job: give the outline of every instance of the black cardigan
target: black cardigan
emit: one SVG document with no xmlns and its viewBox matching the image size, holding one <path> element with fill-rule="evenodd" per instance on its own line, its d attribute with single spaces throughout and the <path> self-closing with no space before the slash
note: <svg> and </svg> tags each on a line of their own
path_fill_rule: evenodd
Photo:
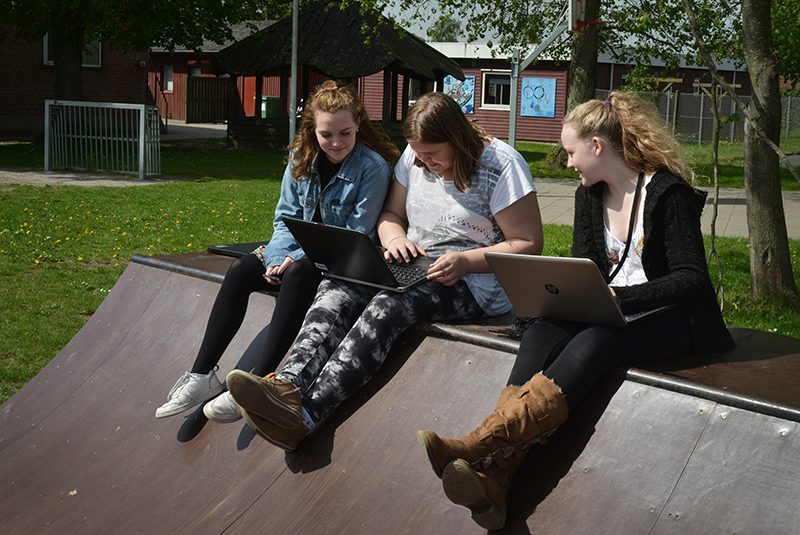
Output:
<svg viewBox="0 0 800 535">
<path fill-rule="evenodd" d="M 692 351 L 696 353 L 717 353 L 732 350 L 734 343 L 722 319 L 708 272 L 700 219 L 707 193 L 694 189 L 682 179 L 664 170 L 659 170 L 647 185 L 644 209 L 644 235 L 642 262 L 648 282 L 626 287 L 614 287 L 623 312 L 627 314 L 677 303 L 690 325 L 692 337 Z M 602 198 L 605 185 L 601 182 L 591 187 L 578 186 L 575 196 L 575 212 L 572 256 L 589 258 L 595 262 L 605 277 L 609 273 L 609 264 L 606 252 Z"/>
</svg>

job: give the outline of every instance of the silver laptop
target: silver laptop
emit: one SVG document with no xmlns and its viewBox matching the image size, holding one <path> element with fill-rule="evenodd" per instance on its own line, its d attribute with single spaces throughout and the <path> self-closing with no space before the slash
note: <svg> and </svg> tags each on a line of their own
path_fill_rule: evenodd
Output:
<svg viewBox="0 0 800 535">
<path fill-rule="evenodd" d="M 433 259 L 422 256 L 411 263 L 390 263 L 385 260 L 381 249 L 375 245 L 370 237 L 362 232 L 351 229 L 327 225 L 284 216 L 283 221 L 307 256 L 326 277 L 335 278 L 398 292 L 403 292 L 426 279 L 427 270 Z"/>
<path fill-rule="evenodd" d="M 623 326 L 640 318 L 670 308 L 663 307 L 626 316 L 621 311 L 610 289 L 594 262 L 586 258 L 556 257 L 486 252 L 485 257 L 509 298 L 516 313 L 523 316 L 538 317 L 584 323 Z"/>
</svg>

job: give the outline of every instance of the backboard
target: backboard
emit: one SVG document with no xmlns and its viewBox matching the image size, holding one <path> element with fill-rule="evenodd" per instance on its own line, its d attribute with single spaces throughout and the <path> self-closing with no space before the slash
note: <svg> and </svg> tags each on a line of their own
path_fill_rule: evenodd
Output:
<svg viewBox="0 0 800 535">
<path fill-rule="evenodd" d="M 587 25 L 585 18 L 585 0 L 568 0 L 568 22 L 570 31 L 577 32 L 582 32 L 583 28 Z"/>
</svg>

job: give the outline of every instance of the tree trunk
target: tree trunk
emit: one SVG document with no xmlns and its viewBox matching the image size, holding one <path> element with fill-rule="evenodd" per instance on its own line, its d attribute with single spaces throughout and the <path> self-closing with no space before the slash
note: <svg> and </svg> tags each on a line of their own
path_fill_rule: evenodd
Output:
<svg viewBox="0 0 800 535">
<path fill-rule="evenodd" d="M 789 297 L 797 295 L 790 258 L 786 225 L 781 193 L 778 156 L 746 122 L 744 148 L 744 178 L 747 203 L 747 218 L 750 242 L 750 263 L 753 295 L 757 297 Z M 759 123 L 775 144 L 779 144 L 781 112 L 776 56 L 773 45 L 770 0 L 742 0 L 743 51 L 753 89 L 750 105 L 759 118 Z"/>
<path fill-rule="evenodd" d="M 571 46 L 572 58 L 569 69 L 569 86 L 567 100 L 567 111 L 571 110 L 577 105 L 588 100 L 595 98 L 595 93 L 597 73 L 598 33 L 599 26 L 593 25 L 584 26 L 583 31 L 573 35 Z M 600 6 L 600 0 L 585 0 L 585 19 L 593 22 L 599 18 Z"/>
</svg>

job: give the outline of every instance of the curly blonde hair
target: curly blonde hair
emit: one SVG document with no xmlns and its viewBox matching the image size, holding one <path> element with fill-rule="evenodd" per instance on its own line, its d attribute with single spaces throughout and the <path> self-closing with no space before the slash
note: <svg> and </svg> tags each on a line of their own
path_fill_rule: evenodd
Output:
<svg viewBox="0 0 800 535">
<path fill-rule="evenodd" d="M 645 101 L 635 93 L 629 92 L 615 91 L 610 93 L 605 101 L 591 100 L 576 106 L 564 119 L 563 124 L 574 128 L 579 138 L 586 139 L 597 135 L 605 138 L 624 159 L 628 166 L 636 170 L 652 173 L 661 168 L 665 168 L 688 181 L 692 180 L 694 174 L 685 157 L 683 149 L 673 135 L 653 104 Z"/>
<path fill-rule="evenodd" d="M 467 120 L 460 107 L 452 98 L 442 93 L 433 92 L 422 95 L 410 109 L 403 126 L 403 134 L 407 142 L 429 144 L 450 143 L 455 152 L 453 167 L 453 183 L 460 192 L 468 191 L 471 177 L 484 149 L 484 141 L 491 138 L 481 127 Z M 419 159 L 415 159 L 415 166 L 427 168 Z"/>
<path fill-rule="evenodd" d="M 295 180 L 299 180 L 310 172 L 313 160 L 320 148 L 315 134 L 316 112 L 334 113 L 341 110 L 346 110 L 352 113 L 354 121 L 358 127 L 356 135 L 358 141 L 366 145 L 390 162 L 399 157 L 399 150 L 380 127 L 374 127 L 370 121 L 363 104 L 355 88 L 347 82 L 328 80 L 319 85 L 309 98 L 304 108 L 301 122 L 294 140 L 288 147 L 293 168 L 292 175 Z"/>
</svg>

